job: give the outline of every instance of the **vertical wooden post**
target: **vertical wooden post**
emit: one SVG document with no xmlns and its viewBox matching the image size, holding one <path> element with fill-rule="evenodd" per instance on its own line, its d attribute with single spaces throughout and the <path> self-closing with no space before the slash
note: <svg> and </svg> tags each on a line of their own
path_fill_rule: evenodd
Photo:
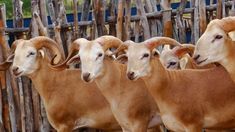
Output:
<svg viewBox="0 0 235 132">
<path fill-rule="evenodd" d="M 94 12 L 96 22 L 97 26 L 96 24 L 97 28 L 98 36 L 106 35 L 107 34 L 107 30 L 105 26 L 105 4 L 106 4 L 105 0 L 93 0 L 93 3 L 95 3 L 94 6 L 94 11 L 96 12 Z"/>
<path fill-rule="evenodd" d="M 82 7 L 82 12 L 81 21 L 88 21 L 90 8 L 91 2 L 91 0 L 85 0 Z M 86 39 L 87 35 L 87 26 L 81 26 L 80 29 L 80 35 L 79 36 L 84 38 L 85 37 Z"/>
<path fill-rule="evenodd" d="M 193 29 L 194 35 L 194 42 L 192 43 L 194 43 L 198 40 L 200 35 L 200 32 L 199 25 L 200 27 L 199 23 L 200 25 L 199 11 L 199 6 L 200 2 L 199 1 L 201 0 L 195 0 L 194 16 L 194 31 Z"/>
<path fill-rule="evenodd" d="M 92 12 L 92 22 L 91 33 L 90 37 L 91 35 L 90 39 L 92 40 L 98 37 L 97 26 L 96 18 L 97 20 L 96 16 L 97 18 L 96 13 L 96 9 L 95 4 L 96 4 L 94 0 L 92 0 L 92 9 L 93 7 Z"/>
<path fill-rule="evenodd" d="M 131 25 L 130 19 L 131 17 L 131 0 L 126 0 L 125 9 L 126 13 L 125 11 L 125 33 L 124 31 L 125 35 L 123 36 L 123 40 L 129 40 L 130 39 Z"/>
<path fill-rule="evenodd" d="M 46 5 L 45 1 L 47 0 L 39 0 L 39 10 L 40 8 L 39 12 L 40 10 L 40 16 L 43 24 L 46 28 L 48 26 L 48 22 L 46 9 Z"/>
<path fill-rule="evenodd" d="M 20 102 L 22 101 L 19 94 L 20 89 L 18 88 L 16 82 L 17 84 L 17 80 L 15 80 L 12 76 L 11 79 L 11 83 L 13 90 L 15 99 L 16 113 L 18 132 L 22 127 L 22 131 L 24 131 L 25 127 L 25 120 L 23 119 L 21 115 L 24 114 L 24 111 L 20 109 Z M 14 3 L 13 12 L 13 27 L 16 28 L 22 28 L 23 26 L 23 15 L 22 8 L 23 2 L 20 0 L 13 0 L 12 2 Z M 24 38 L 24 33 L 18 33 L 17 35 L 16 33 L 16 38 Z"/>
<path fill-rule="evenodd" d="M 78 0 L 73 0 L 73 9 L 74 23 L 74 32 L 73 37 L 74 39 L 78 38 L 78 31 L 79 33 L 78 28 L 78 11 L 77 13 L 78 7 L 77 8 L 78 2 Z"/>
<path fill-rule="evenodd" d="M 3 131 L 11 131 L 11 127 L 9 113 L 9 107 L 7 97 L 6 82 L 5 72 L 1 72 L 1 86 L 2 106 L 1 105 L 3 115 L 1 120 Z M 5 4 L 1 4 L 3 5 L 0 5 L 0 27 L 2 30 L 0 31 L 1 35 L 0 36 L 0 43 L 1 51 L 4 51 L 0 54 L 2 54 L 2 59 L 5 59 L 9 49 L 7 47 L 5 37 L 5 21 L 6 15 L 5 8 Z"/>
<path fill-rule="evenodd" d="M 117 24 L 117 37 L 120 39 L 122 39 L 123 23 L 123 18 L 124 8 L 125 0 L 119 0 L 118 3 L 118 9 Z"/>
<path fill-rule="evenodd" d="M 217 14 L 216 12 L 217 16 L 217 17 L 215 18 L 220 19 L 222 18 L 222 8 L 223 10 L 222 4 L 222 0 L 217 0 Z"/>
<path fill-rule="evenodd" d="M 172 10 L 170 6 L 170 1 L 168 0 L 163 0 L 161 3 L 161 5 L 163 9 L 162 13 L 163 17 L 162 16 L 163 24 L 163 35 L 167 37 L 171 37 L 172 39 L 173 35 L 173 30 L 171 18 Z"/>
<path fill-rule="evenodd" d="M 145 0 L 146 11 L 149 13 L 157 11 L 156 6 L 156 1 L 154 2 L 155 1 Z M 157 25 L 157 21 L 155 20 L 149 20 L 150 31 L 151 37 L 156 36 L 157 36 L 158 29 Z"/>
<path fill-rule="evenodd" d="M 200 28 L 200 36 L 203 34 L 206 29 L 207 24 L 206 19 L 206 5 L 205 1 L 199 1 L 199 6 L 200 4 L 199 9 L 199 14 L 200 18 L 199 16 L 200 24 L 199 22 Z"/>
<path fill-rule="evenodd" d="M 144 33 L 144 40 L 151 38 L 150 37 L 150 33 L 148 21 L 146 16 L 143 4 L 141 0 L 135 0 L 137 9 L 138 10 L 140 14 L 139 14 L 142 27 L 143 27 Z"/>
<path fill-rule="evenodd" d="M 115 8 L 116 6 L 114 5 L 117 5 L 117 1 L 115 0 L 110 0 L 109 7 L 110 16 L 113 18 L 116 18 L 115 13 Z M 110 22 L 109 25 L 109 34 L 115 36 L 117 35 L 116 24 L 116 22 Z"/>
<path fill-rule="evenodd" d="M 61 26 L 62 22 L 67 23 L 64 21 L 68 21 L 66 20 L 67 19 L 63 20 L 64 16 L 63 14 L 65 13 L 63 2 L 64 1 L 59 1 L 61 2 L 57 4 L 61 5 L 59 6 L 59 10 L 60 8 L 59 13 L 57 12 L 56 14 L 56 8 L 55 8 L 52 0 L 48 0 L 48 9 L 52 22 L 55 34 L 55 41 L 57 42 L 61 52 L 64 58 L 65 56 L 65 51 L 63 47 L 63 45 L 60 34 L 61 28 Z M 58 17 L 57 15 L 58 13 Z"/>
<path fill-rule="evenodd" d="M 186 35 L 185 31 L 186 32 L 183 20 L 183 12 L 187 3 L 187 0 L 181 0 L 181 2 L 176 15 L 176 22 L 178 29 L 179 38 L 179 42 L 184 43 L 186 42 Z"/>
<path fill-rule="evenodd" d="M 22 77 L 23 90 L 24 94 L 25 104 L 24 103 L 25 110 L 26 120 L 25 124 L 26 124 L 25 130 L 26 132 L 30 131 L 30 132 L 35 130 L 34 127 L 33 112 L 32 94 L 32 89 L 31 84 L 29 79 L 25 77 Z"/>
<path fill-rule="evenodd" d="M 33 122 L 32 127 L 33 125 L 33 130 L 39 131 L 39 128 L 41 124 L 40 120 L 39 116 L 40 118 L 40 104 L 39 95 L 38 93 L 32 85 L 31 85 L 29 86 L 28 87 L 28 92 L 31 92 L 32 90 L 32 95 L 33 96 L 29 96 L 29 100 L 30 98 L 30 97 L 32 98 L 33 108 Z M 39 26 L 36 20 L 36 19 L 40 17 L 35 17 L 37 13 L 38 15 L 39 13 L 39 9 L 38 0 L 31 0 L 31 8 L 32 16 L 33 16 L 31 20 L 31 38 L 33 38 L 39 36 Z M 26 79 L 22 79 L 25 80 L 27 82 L 29 81 L 28 78 L 24 78 Z"/>
</svg>

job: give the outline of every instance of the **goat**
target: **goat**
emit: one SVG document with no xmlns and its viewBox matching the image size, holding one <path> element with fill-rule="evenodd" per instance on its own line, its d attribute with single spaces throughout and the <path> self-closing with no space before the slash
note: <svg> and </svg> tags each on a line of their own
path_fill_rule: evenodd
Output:
<svg viewBox="0 0 235 132">
<path fill-rule="evenodd" d="M 162 51 L 159 56 L 159 58 L 161 62 L 164 66 L 165 68 L 170 69 L 195 69 L 195 65 L 192 60 L 190 55 L 187 53 L 190 53 L 194 51 L 194 45 L 190 44 L 183 44 L 186 46 L 181 47 L 177 47 L 177 46 L 172 49 L 171 50 L 169 45 L 165 45 Z"/>
<path fill-rule="evenodd" d="M 196 46 L 194 54 L 194 59 L 196 63 L 200 66 L 203 66 L 210 63 L 217 62 L 224 66 L 225 68 L 229 73 L 233 81 L 235 81 L 235 60 L 234 62 L 235 56 L 235 52 L 234 54 L 235 48 L 235 44 L 232 40 L 228 35 L 229 32 L 235 30 L 235 17 L 228 17 L 220 20 L 218 19 L 212 20 L 208 25 L 205 31 L 199 39 L 196 44 Z"/>
<path fill-rule="evenodd" d="M 168 44 L 178 46 L 182 45 L 173 39 L 165 37 L 155 37 L 140 43 L 136 43 L 134 44 L 127 41 L 116 50 L 116 53 L 123 50 L 127 50 L 126 56 L 128 61 L 127 64 L 127 77 L 131 80 L 136 80 L 142 77 L 145 82 L 149 91 L 152 95 L 157 103 L 159 108 L 162 120 L 166 127 L 171 130 L 176 131 L 197 132 L 201 132 L 202 128 L 209 129 L 231 129 L 235 127 L 235 85 L 224 68 L 220 66 L 208 69 L 166 70 L 158 58 L 150 56 L 152 49 L 162 44 Z M 116 59 L 119 60 L 125 56 L 121 56 Z"/>
<path fill-rule="evenodd" d="M 57 55 L 54 60 L 54 63 L 58 63 L 61 58 L 61 54 L 56 43 L 52 40 L 46 37 L 36 37 L 29 40 L 17 40 L 13 43 L 12 50 L 15 53 L 8 57 L 6 62 L 2 64 L 6 64 L 13 61 L 12 68 L 13 74 L 17 77 L 22 76 L 26 76 L 30 78 L 36 89 L 39 93 L 44 103 L 48 119 L 51 125 L 59 132 L 69 132 L 73 129 L 83 127 L 87 127 L 110 130 L 115 129 L 121 129 L 114 117 L 112 113 L 108 103 L 98 89 L 95 83 L 86 84 L 78 77 L 76 77 L 77 74 L 81 74 L 79 70 L 71 70 L 55 71 L 49 67 L 50 62 L 48 57 L 44 55 L 43 47 L 48 49 L 55 55 Z M 2 65 L 4 70 L 7 68 L 6 65 Z"/>
<path fill-rule="evenodd" d="M 118 121 L 124 132 L 130 131 L 133 132 L 146 132 L 148 127 L 152 127 L 161 123 L 161 120 L 158 114 L 158 110 L 157 106 L 152 97 L 148 92 L 142 78 L 135 82 L 128 80 L 125 75 L 126 67 L 125 65 L 116 62 L 112 60 L 108 57 L 104 55 L 107 49 L 112 48 L 116 48 L 122 44 L 121 40 L 115 37 L 111 36 L 103 36 L 98 38 L 93 41 L 89 41 L 83 38 L 75 40 L 72 46 L 70 54 L 64 62 L 52 68 L 60 68 L 73 62 L 73 60 L 81 60 L 81 70 L 82 72 L 81 77 L 84 81 L 89 83 L 95 81 L 98 87 L 109 103 L 111 107 L 113 113 L 117 121 Z M 78 50 L 80 52 L 77 54 Z"/>
<path fill-rule="evenodd" d="M 177 46 L 171 49 L 169 45 L 165 45 L 162 51 L 159 56 L 159 58 L 162 64 L 163 64 L 165 68 L 170 69 L 201 69 L 210 68 L 216 65 L 212 64 L 210 64 L 203 66 L 199 66 L 194 62 L 192 57 L 191 57 L 194 51 L 195 47 L 193 44 L 182 44 L 182 47 Z"/>
</svg>

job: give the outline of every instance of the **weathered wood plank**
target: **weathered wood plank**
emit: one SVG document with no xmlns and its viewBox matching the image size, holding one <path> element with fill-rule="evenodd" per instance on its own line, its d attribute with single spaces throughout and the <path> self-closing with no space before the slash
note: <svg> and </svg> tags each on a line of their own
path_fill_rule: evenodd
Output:
<svg viewBox="0 0 235 132">
<path fill-rule="evenodd" d="M 195 0 L 195 4 L 194 17 L 194 22 L 193 20 L 194 24 L 193 27 L 194 25 L 194 31 L 193 29 L 194 35 L 194 42 L 192 43 L 194 43 L 198 40 L 200 35 L 199 36 L 200 32 L 199 25 L 200 27 L 199 23 L 200 25 L 199 11 L 199 5 L 200 1 L 199 3 L 200 0 Z"/>
<path fill-rule="evenodd" d="M 39 0 L 39 10 L 40 8 L 39 12 L 40 10 L 40 16 L 43 24 L 46 28 L 48 25 L 47 13 L 46 8 L 46 2 L 45 4 L 46 0 Z"/>
<path fill-rule="evenodd" d="M 141 23 L 142 26 L 144 31 L 143 30 L 144 36 L 144 40 L 151 38 L 150 37 L 150 33 L 148 21 L 146 16 L 143 4 L 141 0 L 135 0 L 137 9 L 139 12 L 140 19 Z"/>
<path fill-rule="evenodd" d="M 183 12 L 185 8 L 187 1 L 188 0 L 181 0 L 180 7 L 179 5 L 178 11 L 176 15 L 176 24 L 178 28 L 179 40 L 179 42 L 184 43 L 186 42 L 186 32 L 184 24 L 183 16 Z"/>
<path fill-rule="evenodd" d="M 158 29 L 157 22 L 155 19 L 151 19 L 147 21 L 149 22 L 149 24 L 151 37 L 156 36 L 157 36 Z M 155 1 L 155 5 L 151 5 L 154 3 L 149 0 L 145 0 L 146 12 L 149 13 L 153 12 L 157 10 L 156 7 L 156 3 Z"/>
<path fill-rule="evenodd" d="M 78 5 L 77 7 L 78 3 L 78 0 L 73 0 L 73 9 L 74 23 L 74 28 L 73 37 L 74 39 L 78 38 L 79 33 L 78 24 L 78 14 L 77 16 L 78 12 L 77 9 L 78 11 Z"/>
<path fill-rule="evenodd" d="M 130 19 L 131 17 L 131 0 L 126 0 L 125 9 L 126 13 L 125 11 L 125 25 L 124 36 L 122 37 L 124 41 L 125 40 L 129 40 L 130 39 L 131 25 Z"/>
<path fill-rule="evenodd" d="M 172 37 L 173 37 L 173 30 L 171 18 L 172 14 L 172 10 L 170 4 L 170 0 L 161 0 L 161 4 L 160 4 L 163 10 L 162 12 L 163 18 L 162 16 L 163 26 L 163 36 Z"/>
<path fill-rule="evenodd" d="M 82 7 L 82 12 L 81 21 L 88 21 L 89 13 L 91 4 L 91 0 L 85 0 Z M 80 35 L 78 36 L 83 37 L 87 37 L 87 25 L 83 26 L 80 26 Z M 79 26 L 79 23 L 78 24 Z"/>
<path fill-rule="evenodd" d="M 217 11 L 216 15 L 217 13 L 216 17 L 217 19 L 221 19 L 222 17 L 222 7 L 223 9 L 222 4 L 222 0 L 217 0 Z"/>
<path fill-rule="evenodd" d="M 115 15 L 115 10 L 117 3 L 117 1 L 115 0 L 110 0 L 109 7 L 110 17 L 114 18 L 112 19 L 117 19 Z M 114 22 L 110 22 L 109 25 L 109 35 L 111 35 L 116 36 L 117 34 L 116 27 L 116 23 Z"/>
<path fill-rule="evenodd" d="M 117 32 L 117 37 L 120 39 L 122 39 L 123 27 L 123 17 L 125 0 L 121 0 L 119 1 L 118 2 L 118 9 L 117 24 L 117 30 L 116 28 Z"/>
</svg>

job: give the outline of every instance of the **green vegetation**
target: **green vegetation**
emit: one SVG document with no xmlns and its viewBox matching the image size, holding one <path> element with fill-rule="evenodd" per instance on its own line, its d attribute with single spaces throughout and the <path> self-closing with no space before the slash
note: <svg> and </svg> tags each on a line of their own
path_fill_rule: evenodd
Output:
<svg viewBox="0 0 235 132">
<path fill-rule="evenodd" d="M 7 19 L 12 19 L 13 17 L 13 5 L 12 0 L 0 0 L 0 4 L 1 4 L 5 3 L 6 7 L 6 11 Z M 30 0 L 22 0 L 23 4 L 23 13 L 24 17 L 30 17 L 31 15 L 31 11 L 29 10 L 31 10 L 30 6 L 31 6 Z"/>
<path fill-rule="evenodd" d="M 7 19 L 12 19 L 13 17 L 13 5 L 12 0 L 0 0 L 0 4 L 1 4 L 5 3 L 6 7 L 6 11 Z M 23 12 L 24 18 L 28 18 L 31 17 L 31 0 L 22 0 L 23 4 Z M 66 10 L 67 13 L 72 13 L 72 6 L 71 8 L 73 1 L 74 0 L 64 0 L 65 4 L 64 2 Z M 81 4 L 83 0 L 79 0 L 79 4 Z"/>
</svg>

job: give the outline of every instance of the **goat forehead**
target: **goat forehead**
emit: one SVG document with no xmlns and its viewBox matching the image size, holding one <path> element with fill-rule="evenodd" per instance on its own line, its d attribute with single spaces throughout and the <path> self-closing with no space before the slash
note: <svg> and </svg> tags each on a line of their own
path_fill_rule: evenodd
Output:
<svg viewBox="0 0 235 132">
<path fill-rule="evenodd" d="M 221 29 L 220 25 L 216 24 L 218 23 L 212 22 L 214 23 L 210 23 L 207 28 L 205 32 L 207 35 L 213 35 L 213 33 L 217 33 L 215 34 L 219 33 L 223 33 L 224 31 L 225 30 Z M 210 32 L 210 34 L 207 34 L 207 32 Z"/>
<path fill-rule="evenodd" d="M 90 43 L 86 45 L 80 47 L 80 49 L 79 53 L 82 58 L 88 58 L 93 57 L 91 58 L 96 57 L 97 57 L 98 52 L 99 53 L 103 53 L 103 50 L 101 45 L 97 43 Z"/>
<path fill-rule="evenodd" d="M 36 51 L 36 50 L 32 45 L 32 44 L 28 42 L 22 43 L 24 42 L 20 43 L 17 45 L 16 51 L 15 49 L 15 53 L 16 57 L 18 55 L 26 54 L 30 51 Z"/>
<path fill-rule="evenodd" d="M 138 57 L 145 53 L 150 53 L 149 49 L 144 45 L 142 44 L 131 44 L 128 48 L 128 52 L 126 53 L 130 56 L 134 56 L 133 57 L 135 56 Z"/>
</svg>

